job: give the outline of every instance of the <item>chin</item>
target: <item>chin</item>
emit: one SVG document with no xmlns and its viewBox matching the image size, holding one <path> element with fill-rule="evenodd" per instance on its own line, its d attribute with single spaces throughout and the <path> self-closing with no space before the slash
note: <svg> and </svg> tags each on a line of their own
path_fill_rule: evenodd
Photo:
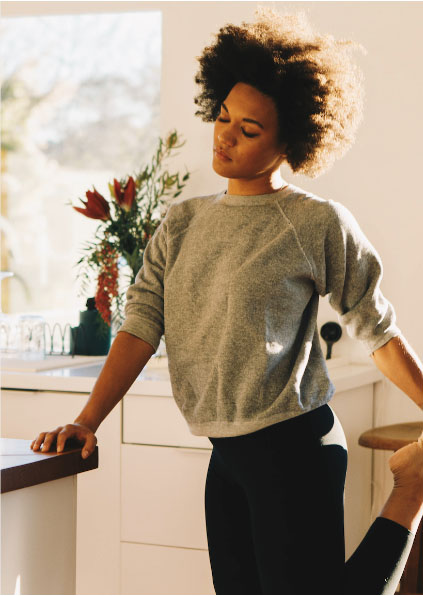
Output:
<svg viewBox="0 0 423 596">
<path fill-rule="evenodd" d="M 225 178 L 229 178 L 232 176 L 230 176 L 226 173 L 224 173 L 218 169 L 214 167 L 213 168 L 214 172 L 220 176 Z"/>
<path fill-rule="evenodd" d="M 230 172 L 230 168 L 229 164 L 232 162 L 224 163 L 220 161 L 215 157 L 213 157 L 212 166 L 213 170 L 219 175 L 223 177 L 229 178 L 233 177 L 233 173 Z"/>
<path fill-rule="evenodd" d="M 225 177 L 229 177 L 224 172 L 224 168 L 222 168 L 221 164 L 217 164 L 215 163 L 215 159 L 213 159 L 212 167 L 215 172 L 216 173 L 221 176 Z"/>
</svg>

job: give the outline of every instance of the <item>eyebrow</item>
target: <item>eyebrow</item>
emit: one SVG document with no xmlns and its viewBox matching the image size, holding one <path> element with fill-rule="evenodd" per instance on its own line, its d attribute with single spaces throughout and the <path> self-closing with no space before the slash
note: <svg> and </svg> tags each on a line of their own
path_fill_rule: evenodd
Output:
<svg viewBox="0 0 423 596">
<path fill-rule="evenodd" d="M 261 128 L 264 129 L 263 125 L 259 122 L 255 120 L 247 118 L 243 118 L 243 121 L 249 122 L 257 125 Z M 224 103 L 222 102 L 222 106 L 229 114 L 229 111 Z"/>
</svg>

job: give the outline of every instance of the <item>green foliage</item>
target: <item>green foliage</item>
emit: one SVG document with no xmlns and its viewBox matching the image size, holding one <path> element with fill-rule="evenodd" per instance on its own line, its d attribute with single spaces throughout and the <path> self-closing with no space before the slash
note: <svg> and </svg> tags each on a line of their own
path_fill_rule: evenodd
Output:
<svg viewBox="0 0 423 596">
<path fill-rule="evenodd" d="M 124 321 L 124 308 L 127 289 L 133 283 L 138 272 L 142 266 L 144 251 L 150 239 L 166 214 L 169 203 L 169 197 L 174 199 L 180 195 L 191 175 L 188 171 L 181 177 L 180 173 L 171 173 L 164 167 L 164 163 L 174 151 L 182 147 L 186 143 L 181 141 L 175 129 L 165 139 L 159 138 L 157 148 L 149 164 L 145 165 L 139 172 L 135 172 L 132 177 L 135 182 L 135 195 L 130 209 L 124 205 L 120 204 L 116 196 L 114 184 L 108 183 L 111 198 L 108 202 L 110 209 L 110 219 L 102 220 L 95 232 L 94 241 L 86 243 L 83 248 L 84 254 L 78 262 L 77 278 L 80 284 L 79 296 L 87 297 L 93 293 L 89 289 L 90 271 L 94 271 L 96 279 L 101 270 L 102 264 L 99 260 L 98 253 L 99 246 L 104 244 L 105 240 L 113 245 L 120 256 L 128 266 L 131 272 L 130 278 L 121 272 L 119 278 L 120 293 L 112 299 L 112 323 L 119 325 Z M 131 176 L 128 175 L 118 180 L 121 190 L 125 189 Z"/>
</svg>

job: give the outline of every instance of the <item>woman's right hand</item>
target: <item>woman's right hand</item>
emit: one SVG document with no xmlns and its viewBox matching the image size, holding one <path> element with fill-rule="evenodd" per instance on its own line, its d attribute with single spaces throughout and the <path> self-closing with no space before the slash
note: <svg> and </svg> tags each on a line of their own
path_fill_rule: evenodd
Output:
<svg viewBox="0 0 423 596">
<path fill-rule="evenodd" d="M 43 444 L 41 451 L 45 453 L 50 451 L 53 444 L 57 442 L 56 451 L 59 452 L 63 451 L 65 444 L 68 439 L 74 438 L 79 443 L 84 445 L 81 454 L 84 459 L 90 456 L 93 452 L 97 443 L 97 439 L 91 428 L 79 423 L 74 423 L 58 427 L 54 430 L 49 432 L 41 432 L 31 444 L 31 449 L 35 451 L 39 450 L 41 444 Z"/>
</svg>

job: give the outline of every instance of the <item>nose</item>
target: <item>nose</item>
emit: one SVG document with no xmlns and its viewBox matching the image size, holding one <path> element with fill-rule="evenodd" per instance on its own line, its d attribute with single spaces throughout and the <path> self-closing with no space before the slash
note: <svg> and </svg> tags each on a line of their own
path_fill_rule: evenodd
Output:
<svg viewBox="0 0 423 596">
<path fill-rule="evenodd" d="M 235 138 L 233 134 L 228 129 L 224 129 L 226 130 L 220 132 L 217 137 L 219 142 L 223 145 L 227 145 L 227 146 L 231 147 L 236 143 Z"/>
</svg>

